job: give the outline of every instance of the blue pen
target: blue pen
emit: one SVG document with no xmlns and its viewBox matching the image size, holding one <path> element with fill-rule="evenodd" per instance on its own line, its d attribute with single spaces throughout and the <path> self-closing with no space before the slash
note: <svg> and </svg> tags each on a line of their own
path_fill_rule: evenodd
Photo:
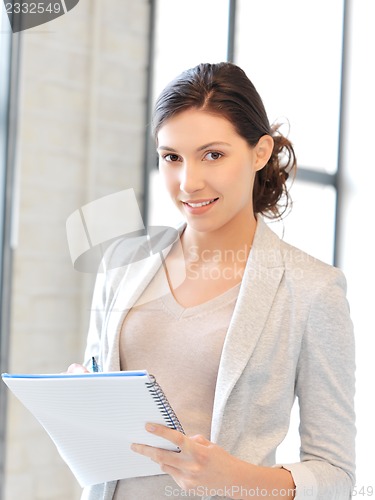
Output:
<svg viewBox="0 0 375 500">
<path fill-rule="evenodd" d="M 93 355 L 92 360 L 92 372 L 96 373 L 100 371 L 99 369 L 99 365 L 98 364 L 95 357 Z"/>
</svg>

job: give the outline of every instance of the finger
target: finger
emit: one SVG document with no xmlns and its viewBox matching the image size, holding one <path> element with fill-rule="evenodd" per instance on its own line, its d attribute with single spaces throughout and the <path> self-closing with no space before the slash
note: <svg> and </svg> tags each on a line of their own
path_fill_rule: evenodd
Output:
<svg viewBox="0 0 375 500">
<path fill-rule="evenodd" d="M 181 468 L 181 463 L 180 454 L 173 451 L 163 449 L 141 444 L 133 443 L 131 446 L 132 451 L 140 454 L 163 466 L 169 466 L 177 469 Z"/>
<path fill-rule="evenodd" d="M 205 446 L 208 446 L 212 444 L 212 442 L 207 439 L 202 435 L 193 435 L 195 436 L 190 436 L 189 439 L 195 443 L 198 444 Z"/>
<path fill-rule="evenodd" d="M 151 423 L 147 423 L 145 428 L 149 432 L 153 434 L 161 437 L 171 442 L 175 445 L 182 450 L 188 442 L 188 438 L 180 432 L 170 428 L 163 425 Z"/>
<path fill-rule="evenodd" d="M 179 479 L 184 477 L 182 472 L 181 471 L 181 470 L 169 465 L 163 464 L 161 464 L 160 467 L 162 472 L 168 474 L 174 478 L 177 483 L 178 480 Z"/>
<path fill-rule="evenodd" d="M 83 365 L 76 363 L 74 363 L 70 365 L 67 370 L 67 373 L 89 373 L 89 372 L 86 367 L 83 366 Z"/>
</svg>

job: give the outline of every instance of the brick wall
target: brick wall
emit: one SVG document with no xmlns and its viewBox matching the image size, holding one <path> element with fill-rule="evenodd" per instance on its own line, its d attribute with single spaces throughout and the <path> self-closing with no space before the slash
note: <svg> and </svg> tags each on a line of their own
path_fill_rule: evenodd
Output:
<svg viewBox="0 0 375 500">
<path fill-rule="evenodd" d="M 77 208 L 104 195 L 132 187 L 141 201 L 148 35 L 149 0 L 82 0 L 71 12 L 54 21 L 23 33 L 20 85 L 18 168 L 18 201 L 14 204 L 18 210 L 13 286 L 10 367 L 10 372 L 61 372 L 71 363 L 81 359 L 85 341 L 93 277 L 76 272 L 70 261 L 65 231 L 66 218 Z M 80 497 L 80 489 L 70 471 L 58 455 L 54 446 L 40 426 L 13 397 L 9 397 L 5 500 L 73 500 Z"/>
</svg>

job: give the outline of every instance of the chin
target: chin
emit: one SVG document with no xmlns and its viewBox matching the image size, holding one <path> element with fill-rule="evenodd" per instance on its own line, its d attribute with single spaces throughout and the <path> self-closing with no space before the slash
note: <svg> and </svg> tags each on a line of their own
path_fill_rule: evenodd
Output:
<svg viewBox="0 0 375 500">
<path fill-rule="evenodd" d="M 211 220 L 205 220 L 207 221 L 199 220 L 194 220 L 190 218 L 185 217 L 185 220 L 188 226 L 189 227 L 195 231 L 199 233 L 212 233 L 222 228 L 227 224 L 225 223 L 215 223 Z"/>
</svg>

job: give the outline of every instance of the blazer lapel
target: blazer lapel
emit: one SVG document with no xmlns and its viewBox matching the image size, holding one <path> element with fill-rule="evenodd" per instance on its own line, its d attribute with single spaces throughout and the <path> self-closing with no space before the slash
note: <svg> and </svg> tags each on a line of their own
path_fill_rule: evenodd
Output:
<svg viewBox="0 0 375 500">
<path fill-rule="evenodd" d="M 138 261 L 134 257 L 134 262 L 125 266 L 116 271 L 121 274 L 120 280 L 118 275 L 112 285 L 114 293 L 106 317 L 106 321 L 104 325 L 105 339 L 104 352 L 107 352 L 105 369 L 120 370 L 119 349 L 119 336 L 123 322 L 130 309 L 134 306 L 161 266 L 165 264 L 165 259 L 172 247 L 172 244 L 160 252 Z M 179 238 L 174 243 L 178 257 L 179 256 L 177 264 L 175 264 L 173 271 L 168 273 L 173 283 L 183 281 L 185 274 L 185 268 L 182 249 Z M 177 228 L 179 237 L 185 228 L 185 223 Z"/>
<path fill-rule="evenodd" d="M 114 336 L 121 319 L 121 323 L 125 315 L 136 302 L 161 265 L 162 261 L 159 254 L 149 257 L 142 262 L 130 263 L 124 271 L 123 276 L 120 282 L 117 286 L 110 307 L 110 312 L 107 316 L 108 321 L 105 327 L 108 336 L 109 344 L 113 342 Z"/>
<path fill-rule="evenodd" d="M 284 272 L 284 268 L 281 253 L 279 247 L 279 238 L 268 228 L 263 220 L 259 219 L 252 249 L 250 253 L 233 316 L 227 334 L 223 348 L 218 374 L 213 411 L 211 440 L 217 443 L 223 415 L 228 398 L 237 381 L 240 377 L 253 352 L 260 337 L 270 311 L 275 295 Z"/>
</svg>

